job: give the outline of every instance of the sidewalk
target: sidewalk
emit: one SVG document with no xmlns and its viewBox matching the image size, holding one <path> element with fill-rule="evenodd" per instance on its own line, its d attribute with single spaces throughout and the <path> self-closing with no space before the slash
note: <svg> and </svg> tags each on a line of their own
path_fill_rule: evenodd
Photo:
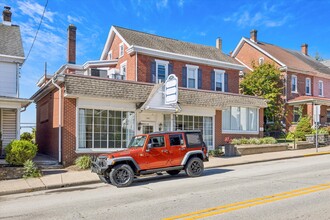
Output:
<svg viewBox="0 0 330 220">
<path fill-rule="evenodd" d="M 40 178 L 19 179 L 13 180 L 6 180 L 0 181 L 0 196 L 4 195 L 36 191 L 41 190 L 61 188 L 66 187 L 73 186 L 90 184 L 95 183 L 101 183 L 98 177 L 95 173 L 91 173 L 90 170 L 82 171 L 70 171 L 63 169 L 58 170 L 48 170 L 45 175 Z M 322 155 L 326 154 L 330 154 L 330 146 L 318 148 L 318 152 L 317 154 L 315 148 L 310 149 L 298 150 L 293 150 L 277 152 L 259 154 L 242 156 L 238 157 L 232 157 L 210 158 L 210 161 L 205 163 L 205 168 L 209 168 L 230 166 L 253 163 L 277 160 Z"/>
</svg>

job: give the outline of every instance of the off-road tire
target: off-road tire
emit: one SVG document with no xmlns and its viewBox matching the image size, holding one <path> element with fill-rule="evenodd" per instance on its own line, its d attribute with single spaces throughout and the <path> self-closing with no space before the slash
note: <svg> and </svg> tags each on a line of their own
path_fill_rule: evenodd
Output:
<svg viewBox="0 0 330 220">
<path fill-rule="evenodd" d="M 170 170 L 165 172 L 169 173 L 168 174 L 173 176 L 179 174 L 181 170 Z"/>
<path fill-rule="evenodd" d="M 110 170 L 109 176 L 111 184 L 117 187 L 126 187 L 132 184 L 132 183 L 134 179 L 134 173 L 132 169 L 129 165 L 125 164 L 120 164 L 115 166 Z"/>
<path fill-rule="evenodd" d="M 105 183 L 110 184 L 111 182 L 109 176 L 106 174 L 102 175 L 98 175 L 100 180 Z"/>
<path fill-rule="evenodd" d="M 201 176 L 204 170 L 204 166 L 203 162 L 200 158 L 196 157 L 192 157 L 187 163 L 185 167 L 185 171 L 188 176 L 191 177 L 196 177 Z"/>
</svg>

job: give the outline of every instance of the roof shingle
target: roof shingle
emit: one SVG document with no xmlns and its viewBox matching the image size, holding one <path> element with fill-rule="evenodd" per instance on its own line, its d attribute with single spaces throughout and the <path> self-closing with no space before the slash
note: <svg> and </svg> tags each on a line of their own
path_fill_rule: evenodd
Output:
<svg viewBox="0 0 330 220">
<path fill-rule="evenodd" d="M 0 25 L 0 54 L 5 55 L 11 56 L 24 57 L 24 51 L 23 49 L 21 35 L 19 26 L 13 25 L 9 26 L 1 24 Z"/>
</svg>

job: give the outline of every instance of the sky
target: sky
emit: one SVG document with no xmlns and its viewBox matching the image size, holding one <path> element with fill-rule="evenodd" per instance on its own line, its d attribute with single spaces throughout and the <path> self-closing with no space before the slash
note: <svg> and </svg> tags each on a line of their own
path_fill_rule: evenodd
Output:
<svg viewBox="0 0 330 220">
<path fill-rule="evenodd" d="M 256 0 L 252 1 L 242 0 L 231 1 L 226 0 L 114 0 L 49 0 L 46 9 L 43 21 L 31 51 L 21 69 L 20 88 L 20 98 L 30 98 L 38 89 L 36 83 L 44 73 L 44 66 L 47 61 L 47 73 L 52 74 L 67 62 L 67 28 L 69 24 L 74 24 L 77 28 L 77 64 L 82 64 L 90 60 L 99 60 L 111 26 L 115 25 L 184 41 L 213 46 L 217 37 L 221 37 L 223 42 L 223 50 L 226 54 L 234 50 L 239 41 L 244 36 L 248 38 L 252 29 L 258 30 L 258 40 L 294 50 L 300 50 L 300 45 L 306 42 L 309 46 L 309 55 L 315 57 L 317 52 L 323 59 L 330 59 L 330 0 L 280 0 L 276 1 L 264 0 Z M 0 3 L 1 11 L 5 5 L 12 7 L 12 23 L 20 26 L 25 54 L 27 56 L 37 31 L 42 13 L 46 4 L 46 0 L 5 0 Z M 35 104 L 28 106 L 26 111 L 21 114 L 21 123 L 35 123 Z"/>
</svg>

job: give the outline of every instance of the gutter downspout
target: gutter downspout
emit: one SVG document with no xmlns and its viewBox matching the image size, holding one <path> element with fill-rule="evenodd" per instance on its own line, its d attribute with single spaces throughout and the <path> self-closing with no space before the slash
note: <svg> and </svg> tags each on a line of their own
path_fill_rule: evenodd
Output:
<svg viewBox="0 0 330 220">
<path fill-rule="evenodd" d="M 135 81 L 138 81 L 137 70 L 138 70 L 137 63 L 137 58 L 138 54 L 136 51 L 136 56 L 135 63 L 136 67 L 135 65 Z"/>
<path fill-rule="evenodd" d="M 62 126 L 62 92 L 61 87 L 54 82 L 54 78 L 52 78 L 51 83 L 57 88 L 59 92 L 59 120 L 58 124 L 59 128 L 58 136 L 59 136 L 58 146 L 58 150 L 59 156 L 58 154 L 59 162 L 60 163 L 62 162 L 62 158 L 61 156 L 62 152 L 62 148 L 61 144 L 62 140 L 62 134 L 61 130 Z"/>
</svg>

